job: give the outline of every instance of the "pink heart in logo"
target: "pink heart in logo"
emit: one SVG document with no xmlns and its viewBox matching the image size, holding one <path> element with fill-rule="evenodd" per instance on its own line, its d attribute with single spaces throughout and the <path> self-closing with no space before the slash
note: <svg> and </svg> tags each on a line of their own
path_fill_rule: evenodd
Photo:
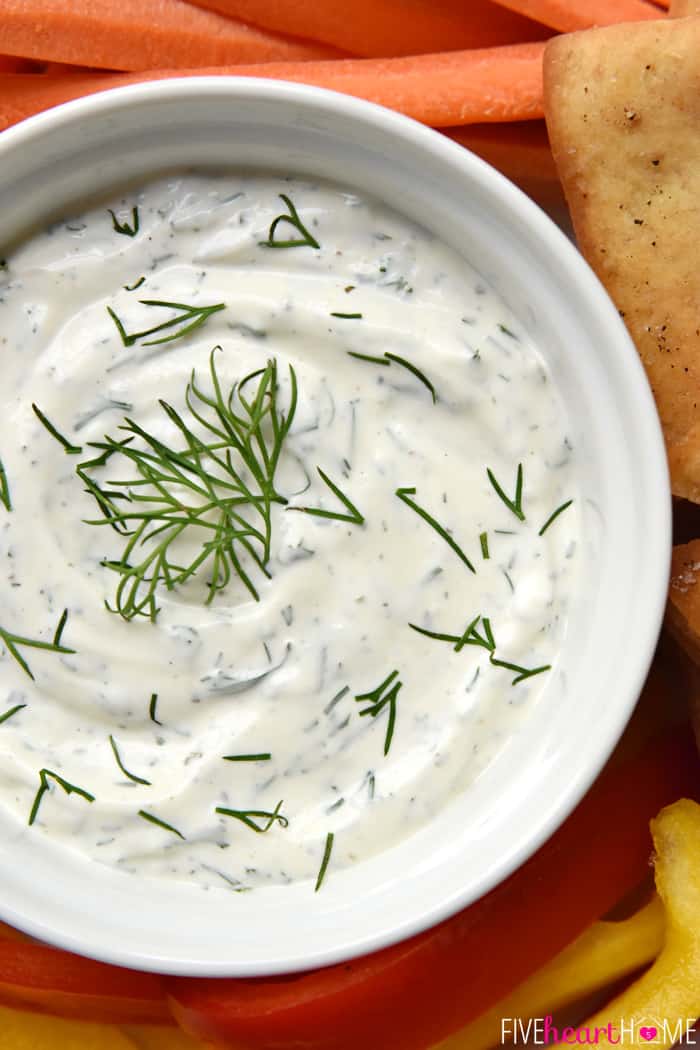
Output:
<svg viewBox="0 0 700 1050">
<path fill-rule="evenodd" d="M 639 1030 L 639 1035 L 646 1041 L 650 1041 L 656 1037 L 657 1033 L 657 1027 L 646 1027 L 641 1027 Z"/>
</svg>

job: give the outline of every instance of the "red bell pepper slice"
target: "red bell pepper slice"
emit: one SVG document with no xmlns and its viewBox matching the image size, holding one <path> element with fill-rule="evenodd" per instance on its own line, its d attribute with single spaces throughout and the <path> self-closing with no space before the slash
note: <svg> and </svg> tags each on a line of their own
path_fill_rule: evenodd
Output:
<svg viewBox="0 0 700 1050">
<path fill-rule="evenodd" d="M 647 870 L 652 846 L 648 821 L 665 805 L 700 787 L 700 765 L 688 726 L 663 739 L 652 741 L 634 758 L 607 768 L 569 818 L 522 867 L 472 906 L 436 927 L 401 944 L 366 957 L 305 974 L 263 979 L 167 979 L 174 1016 L 188 1033 L 239 1050 L 355 1050 L 363 1046 L 402 1050 L 425 1050 L 489 1007 L 552 957 L 641 882 Z"/>
<path fill-rule="evenodd" d="M 0 1003 L 7 1006 L 64 1017 L 109 1023 L 156 1024 L 174 1024 L 166 999 L 162 977 L 102 963 L 31 941 L 13 939 L 0 930 Z"/>
</svg>

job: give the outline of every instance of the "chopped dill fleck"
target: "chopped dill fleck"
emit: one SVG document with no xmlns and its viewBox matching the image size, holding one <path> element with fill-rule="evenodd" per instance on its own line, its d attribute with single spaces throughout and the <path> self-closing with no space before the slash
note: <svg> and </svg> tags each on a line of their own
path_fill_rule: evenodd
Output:
<svg viewBox="0 0 700 1050">
<path fill-rule="evenodd" d="M 323 883 L 329 863 L 334 843 L 334 833 L 329 832 L 326 837 L 323 857 L 315 885 L 315 892 L 318 892 Z"/>
<path fill-rule="evenodd" d="M 259 242 L 259 246 L 278 249 L 308 246 L 320 250 L 320 244 L 303 224 L 293 203 L 287 195 L 280 193 L 280 197 L 287 207 L 289 214 L 281 214 L 274 219 L 270 226 L 267 240 Z M 278 225 L 283 222 L 287 223 L 298 231 L 301 237 L 285 240 L 275 240 L 275 233 Z"/>
<path fill-rule="evenodd" d="M 128 236 L 133 238 L 138 232 L 140 227 L 139 210 L 137 206 L 132 208 L 132 225 L 130 226 L 128 222 L 120 223 L 117 218 L 115 213 L 112 209 L 108 209 L 113 221 L 113 228 L 116 233 Z"/>
<path fill-rule="evenodd" d="M 171 825 L 163 821 L 154 815 L 143 810 L 139 810 L 138 815 L 147 821 L 161 828 L 174 834 L 184 841 L 186 837 L 177 829 Z"/>
<path fill-rule="evenodd" d="M 542 536 L 552 524 L 560 514 L 561 514 L 573 503 L 573 499 L 570 499 L 562 504 L 553 512 L 539 531 L 537 535 Z"/>
</svg>

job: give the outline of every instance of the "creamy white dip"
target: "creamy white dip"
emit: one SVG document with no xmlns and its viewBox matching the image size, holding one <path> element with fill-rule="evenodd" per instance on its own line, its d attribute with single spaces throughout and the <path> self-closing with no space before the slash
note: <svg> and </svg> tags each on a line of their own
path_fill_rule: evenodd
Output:
<svg viewBox="0 0 700 1050">
<path fill-rule="evenodd" d="M 563 407 L 542 359 L 508 309 L 461 255 L 382 203 L 311 180 L 228 174 L 168 177 L 37 233 L 8 255 L 0 276 L 0 455 L 6 478 L 6 506 L 0 503 L 0 627 L 14 635 L 50 643 L 64 608 L 69 614 L 59 643 L 71 653 L 16 646 L 34 680 L 0 640 L 0 714 L 18 708 L 0 723 L 0 803 L 38 837 L 47 836 L 124 871 L 238 890 L 317 877 L 330 832 L 334 838 L 325 876 L 391 846 L 425 824 L 483 771 L 553 681 L 576 580 L 580 525 L 577 471 Z M 242 548 L 237 548 L 259 601 L 237 575 L 206 604 L 211 563 L 172 591 L 159 583 L 155 620 L 112 613 L 119 576 L 103 564 L 123 557 L 126 538 L 107 525 L 85 524 L 103 517 L 75 467 L 100 454 L 89 443 L 125 439 L 125 416 L 178 451 L 186 445 L 158 402 L 162 398 L 199 432 L 184 399 L 193 368 L 199 390 L 211 395 L 210 354 L 216 345 L 215 364 L 223 393 L 248 374 L 276 360 L 278 410 L 289 414 L 293 365 L 299 398 L 274 481 L 284 503 L 271 505 L 269 579 Z M 89 474 L 104 489 L 132 496 L 131 508 L 140 489 L 111 483 L 138 477 L 127 457 L 118 454 Z M 148 300 L 220 309 L 124 344 L 115 316 L 127 336 L 152 329 L 182 312 Z M 296 206 L 304 235 L 287 221 L 277 225 L 272 240 L 313 238 L 318 244 L 276 249 L 266 245 L 274 218 L 291 214 L 282 193 Z M 190 528 L 178 542 L 176 563 L 189 566 L 208 537 Z M 318 467 L 360 513 L 355 521 L 288 511 L 299 506 L 354 516 L 319 475 Z M 418 632 L 408 625 L 459 638 L 471 622 L 484 644 L 456 645 Z M 375 691 L 394 671 L 399 672 L 374 699 L 393 698 L 373 714 L 355 697 Z M 33 402 L 58 433 L 83 452 L 69 455 L 31 409 Z M 36 807 L 43 769 L 92 797 L 68 792 L 50 775 Z M 143 344 L 173 334 L 203 316 L 200 327 L 165 344 Z M 247 814 L 263 833 L 216 807 Z M 522 678 L 502 662 L 539 673 Z M 227 760 L 224 756 L 270 755 L 256 760 Z M 539 534 L 553 511 L 572 502 Z M 519 464 L 523 490 L 515 500 Z"/>
</svg>

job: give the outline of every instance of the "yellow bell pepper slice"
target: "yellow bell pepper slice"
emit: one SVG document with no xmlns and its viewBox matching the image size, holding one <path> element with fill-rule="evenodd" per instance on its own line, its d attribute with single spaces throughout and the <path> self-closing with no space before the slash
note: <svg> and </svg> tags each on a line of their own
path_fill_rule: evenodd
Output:
<svg viewBox="0 0 700 1050">
<path fill-rule="evenodd" d="M 113 1025 L 63 1019 L 21 1011 L 0 1006 L 0 1045 L 3 1050 L 136 1050 L 137 1045 L 129 1036 Z"/>
<path fill-rule="evenodd" d="M 580 1031 L 599 1032 L 598 1047 L 624 1046 L 626 1050 L 644 1050 L 652 1045 L 655 1050 L 669 1050 L 677 1041 L 684 1025 L 691 1030 L 696 1018 L 700 1017 L 700 805 L 685 798 L 664 809 L 650 824 L 656 852 L 655 873 L 657 889 L 665 907 L 666 931 L 664 947 L 653 966 L 641 977 L 597 1014 L 580 1026 Z M 612 1025 L 611 1039 L 601 1031 Z"/>
<path fill-rule="evenodd" d="M 177 1029 L 170 1026 L 150 1026 L 122 1026 L 122 1031 L 133 1041 L 133 1045 L 140 1050 L 206 1050 L 207 1045 Z"/>
<path fill-rule="evenodd" d="M 651 901 L 630 918 L 617 922 L 596 922 L 557 956 L 473 1022 L 440 1044 L 435 1050 L 486 1050 L 501 1043 L 503 1019 L 526 1019 L 543 1017 L 592 993 L 609 985 L 652 961 L 662 948 L 664 933 L 664 909 L 658 896 Z"/>
</svg>

